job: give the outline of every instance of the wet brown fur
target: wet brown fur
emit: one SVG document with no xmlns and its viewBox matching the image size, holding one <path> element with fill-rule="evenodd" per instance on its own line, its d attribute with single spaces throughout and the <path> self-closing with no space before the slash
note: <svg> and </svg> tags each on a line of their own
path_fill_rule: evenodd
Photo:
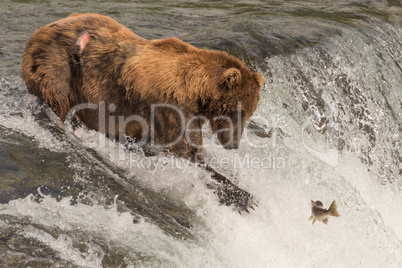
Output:
<svg viewBox="0 0 402 268">
<path fill-rule="evenodd" d="M 251 72 L 241 61 L 221 51 L 198 49 L 176 38 L 163 39 L 150 41 L 140 37 L 111 18 L 97 14 L 74 14 L 68 17 L 42 27 L 35 32 L 27 44 L 22 64 L 22 75 L 30 92 L 47 103 L 63 121 L 69 112 L 76 104 L 105 102 L 106 124 L 105 129 L 100 129 L 98 110 L 87 109 L 77 112 L 78 117 L 90 128 L 103 132 L 112 137 L 117 137 L 121 131 L 108 121 L 109 116 L 123 116 L 127 118 L 133 115 L 138 115 L 146 119 L 149 126 L 150 114 L 150 105 L 164 103 L 179 107 L 185 116 L 186 122 L 195 116 L 201 116 L 200 120 L 193 120 L 191 128 L 200 130 L 190 134 L 191 143 L 183 137 L 177 144 L 168 147 L 171 153 L 194 161 L 202 161 L 202 148 L 190 144 L 202 145 L 201 126 L 209 119 L 213 132 L 226 127 L 224 120 L 213 120 L 217 116 L 230 116 L 237 110 L 239 102 L 244 115 L 239 122 L 242 131 L 246 119 L 252 115 L 259 101 L 259 92 L 263 83 L 263 79 L 260 74 Z M 180 118 L 168 108 L 160 108 L 155 115 L 155 139 L 158 144 L 168 144 L 178 136 L 180 131 Z M 139 123 L 130 121 L 125 128 L 125 134 L 137 139 L 145 139 L 149 144 L 149 137 L 144 137 L 144 131 Z M 82 52 L 77 42 L 83 33 L 89 33 L 91 39 Z M 218 138 L 221 142 L 227 138 L 221 133 Z M 115 109 L 109 109 L 112 103 Z M 151 130 L 147 129 L 145 133 L 149 134 Z"/>
</svg>

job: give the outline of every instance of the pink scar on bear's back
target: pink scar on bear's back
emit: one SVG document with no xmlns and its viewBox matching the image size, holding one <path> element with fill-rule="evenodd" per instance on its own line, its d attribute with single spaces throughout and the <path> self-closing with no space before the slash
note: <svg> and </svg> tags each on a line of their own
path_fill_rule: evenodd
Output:
<svg viewBox="0 0 402 268">
<path fill-rule="evenodd" d="M 90 37 L 89 33 L 84 33 L 84 34 L 80 36 L 77 42 L 77 45 L 81 46 L 80 47 L 80 52 L 83 52 L 86 46 L 90 40 Z"/>
</svg>

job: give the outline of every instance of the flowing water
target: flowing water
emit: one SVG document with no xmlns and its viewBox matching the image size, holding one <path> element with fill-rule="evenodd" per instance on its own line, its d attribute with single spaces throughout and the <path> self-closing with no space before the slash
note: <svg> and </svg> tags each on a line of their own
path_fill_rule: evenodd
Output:
<svg viewBox="0 0 402 268">
<path fill-rule="evenodd" d="M 400 1 L 119 1 L 88 1 L 2 0 L 0 7 L 0 267 L 358 267 L 402 267 L 402 153 L 401 144 L 402 122 L 402 9 Z M 258 109 L 248 123 L 240 149 L 231 152 L 211 146 L 205 149 L 205 158 L 216 161 L 214 167 L 253 194 L 260 204 L 255 212 L 239 214 L 228 207 L 220 206 L 217 197 L 204 184 L 210 180 L 208 173 L 183 160 L 164 156 L 145 157 L 140 150 L 126 150 L 124 146 L 76 123 L 62 123 L 47 106 L 28 93 L 20 75 L 20 63 L 25 44 L 36 28 L 66 16 L 74 12 L 95 12 L 111 16 L 141 36 L 150 39 L 175 36 L 198 47 L 224 50 L 240 58 L 252 68 L 262 73 L 266 80 Z M 339 218 L 330 218 L 328 225 L 306 221 L 311 216 L 310 199 L 322 201 L 327 208 L 334 199 L 338 202 Z M 206 129 L 204 143 L 214 143 L 215 137 Z"/>
</svg>

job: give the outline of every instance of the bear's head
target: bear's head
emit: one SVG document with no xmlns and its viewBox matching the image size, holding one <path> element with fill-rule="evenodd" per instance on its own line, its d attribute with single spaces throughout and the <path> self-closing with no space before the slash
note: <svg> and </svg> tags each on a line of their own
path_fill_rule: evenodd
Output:
<svg viewBox="0 0 402 268">
<path fill-rule="evenodd" d="M 218 140 L 225 149 L 238 149 L 246 120 L 251 116 L 256 109 L 259 101 L 260 91 L 264 83 L 264 79 L 259 73 L 251 71 L 238 60 L 229 56 L 229 60 L 226 60 L 224 64 L 216 68 L 213 76 L 214 86 L 209 97 L 201 100 L 201 109 L 203 109 L 205 115 L 209 120 L 213 132 L 217 134 Z"/>
</svg>

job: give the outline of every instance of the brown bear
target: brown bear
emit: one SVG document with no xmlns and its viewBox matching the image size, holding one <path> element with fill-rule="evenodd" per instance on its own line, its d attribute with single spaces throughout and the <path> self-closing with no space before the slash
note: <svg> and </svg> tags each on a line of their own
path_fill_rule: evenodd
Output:
<svg viewBox="0 0 402 268">
<path fill-rule="evenodd" d="M 259 73 L 250 71 L 241 61 L 223 52 L 196 48 L 176 38 L 172 38 L 149 41 L 136 35 L 130 30 L 109 17 L 97 14 L 73 14 L 68 17 L 39 28 L 30 39 L 26 47 L 22 65 L 22 76 L 30 93 L 34 94 L 47 103 L 62 120 L 73 110 L 75 115 L 90 128 L 103 132 L 111 138 L 121 138 L 126 135 L 132 138 L 147 150 L 154 151 L 162 150 L 198 163 L 212 173 L 211 177 L 217 181 L 215 188 L 222 204 L 233 205 L 240 209 L 246 210 L 253 205 L 251 195 L 233 184 L 223 176 L 204 163 L 203 155 L 202 127 L 205 122 L 209 122 L 219 141 L 227 149 L 238 148 L 245 122 L 256 109 L 259 99 L 259 93 L 264 81 Z"/>
</svg>

